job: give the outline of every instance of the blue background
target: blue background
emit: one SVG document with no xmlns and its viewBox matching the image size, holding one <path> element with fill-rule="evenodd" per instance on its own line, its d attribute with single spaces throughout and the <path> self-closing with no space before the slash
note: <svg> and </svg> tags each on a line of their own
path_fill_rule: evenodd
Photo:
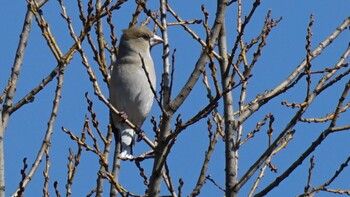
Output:
<svg viewBox="0 0 350 197">
<path fill-rule="evenodd" d="M 331 34 L 349 15 L 349 0 L 328 1 L 324 0 L 306 1 L 267 0 L 262 2 L 246 29 L 244 40 L 248 42 L 260 33 L 267 11 L 271 9 L 273 19 L 284 18 L 272 31 L 260 58 L 253 72 L 253 76 L 249 82 L 246 103 L 255 98 L 257 94 L 272 89 L 284 80 L 305 57 L 305 37 L 310 14 L 314 15 L 315 22 L 313 28 L 312 49 Z M 74 58 L 66 70 L 62 98 L 51 141 L 50 158 L 50 193 L 54 196 L 53 181 L 58 181 L 61 194 L 64 195 L 67 173 L 67 159 L 69 146 L 76 152 L 76 144 L 61 130 L 62 126 L 73 131 L 78 135 L 83 127 L 84 117 L 88 112 L 84 95 L 86 91 L 94 101 L 94 107 L 102 130 L 106 132 L 108 121 L 108 108 L 93 95 L 91 83 L 79 55 L 75 54 Z M 44 137 L 51 111 L 56 83 L 56 78 L 35 97 L 35 102 L 26 105 L 12 115 L 5 136 L 5 146 L 6 190 L 7 195 L 12 194 L 18 186 L 21 177 L 22 159 L 27 156 L 29 165 L 33 162 Z M 206 118 L 190 127 L 181 134 L 169 156 L 168 161 L 174 185 L 177 189 L 179 177 L 184 180 L 183 193 L 188 196 L 195 185 L 208 143 Z M 56 65 L 56 61 L 49 50 L 37 24 L 33 22 L 15 97 L 15 102 L 19 100 L 41 81 Z M 25 1 L 6 1 L 0 8 L 1 17 L 0 56 L 0 88 L 4 88 L 10 74 L 27 6 Z M 312 186 L 319 186 L 329 179 L 349 155 L 349 131 L 330 135 L 314 153 L 316 165 L 312 177 Z M 168 27 L 171 52 L 176 48 L 174 98 L 188 78 L 201 51 L 201 45 L 189 35 L 180 26 Z M 272 181 L 292 163 L 328 125 L 300 123 L 295 127 L 296 133 L 289 145 L 271 160 L 278 168 L 278 175 L 267 170 L 258 191 Z M 274 136 L 278 135 L 296 111 L 285 107 L 280 104 L 284 99 L 290 102 L 302 102 L 305 96 L 305 80 L 292 90 L 270 102 L 252 116 L 245 124 L 243 130 L 243 138 L 247 135 L 265 115 L 271 112 L 275 117 Z M 89 152 L 83 152 L 72 190 L 74 196 L 86 196 L 95 186 L 99 165 L 97 156 Z M 64 54 L 74 42 L 70 37 L 66 23 L 60 16 L 60 7 L 56 1 L 49 1 L 43 8 L 44 15 L 61 50 Z M 239 177 L 243 174 L 267 147 L 266 125 L 256 136 L 242 147 L 239 153 Z M 287 178 L 287 179 L 271 192 L 268 196 L 294 196 L 302 193 L 306 184 L 309 164 L 308 159 Z M 322 117 L 333 111 L 344 86 L 343 81 L 320 95 L 310 107 L 305 117 Z M 346 48 L 350 40 L 349 30 L 345 30 L 312 64 L 315 71 L 333 66 Z M 204 4 L 210 14 L 210 27 L 214 19 L 216 1 L 175 1 L 169 3 L 182 19 L 203 19 L 200 5 Z M 180 113 L 185 122 L 208 103 L 204 87 L 200 81 L 174 117 Z M 146 188 L 143 184 L 135 164 L 123 161 L 119 182 L 133 193 L 143 194 Z M 224 143 L 220 137 L 207 173 L 224 188 Z M 136 9 L 133 0 L 122 5 L 121 9 L 113 13 L 113 19 L 116 26 L 116 33 L 119 38 L 122 29 L 127 28 L 132 12 Z M 26 190 L 26 196 L 42 196 L 44 160 Z M 236 35 L 236 7 L 235 3 L 229 7 L 226 15 L 229 49 L 233 45 Z M 75 1 L 65 1 L 68 13 L 72 19 L 76 33 L 80 32 L 81 24 L 78 17 L 78 9 Z M 346 169 L 329 188 L 350 189 L 350 170 Z M 108 98 L 108 91 L 85 41 L 84 46 L 104 94 Z M 152 51 L 159 83 L 162 71 L 161 46 L 156 46 Z M 208 181 L 203 188 L 200 196 L 224 196 L 223 192 Z M 240 196 L 247 196 L 255 176 L 241 189 Z M 205 33 L 201 24 L 189 26 L 204 39 Z M 151 123 L 147 120 L 143 127 L 150 138 L 154 138 Z M 139 154 L 150 149 L 142 142 L 136 144 L 135 151 Z M 339 120 L 339 125 L 349 125 L 349 113 L 344 113 Z M 151 172 L 152 160 L 141 163 L 149 177 Z M 251 1 L 243 3 L 243 16 L 247 15 L 252 5 Z M 155 103 L 151 113 L 159 120 L 160 110 Z M 159 1 L 148 1 L 148 7 L 153 10 L 157 9 Z M 236 110 L 239 90 L 234 90 L 233 94 Z M 105 37 L 109 42 L 109 27 L 105 25 Z M 108 196 L 109 186 L 105 184 L 104 196 Z M 168 23 L 176 20 L 168 14 Z M 161 194 L 168 194 L 163 184 Z M 319 76 L 314 76 L 313 85 L 317 83 Z M 332 196 L 321 192 L 317 196 Z M 252 59 L 252 53 L 249 53 L 248 61 Z M 140 20 L 146 18 L 142 12 Z M 220 102 L 219 109 L 223 108 Z"/>
</svg>

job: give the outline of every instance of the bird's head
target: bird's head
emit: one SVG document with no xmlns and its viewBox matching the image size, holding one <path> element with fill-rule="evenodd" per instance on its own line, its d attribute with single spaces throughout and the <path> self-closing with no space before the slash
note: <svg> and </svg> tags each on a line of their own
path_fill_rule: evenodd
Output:
<svg viewBox="0 0 350 197">
<path fill-rule="evenodd" d="M 153 46 L 163 42 L 163 39 L 156 35 L 150 30 L 147 27 L 141 26 L 137 27 L 132 27 L 128 29 L 123 30 L 123 33 L 121 39 L 121 43 L 125 42 L 128 43 L 135 45 L 136 45 L 139 47 L 146 47 L 149 49 Z"/>
</svg>

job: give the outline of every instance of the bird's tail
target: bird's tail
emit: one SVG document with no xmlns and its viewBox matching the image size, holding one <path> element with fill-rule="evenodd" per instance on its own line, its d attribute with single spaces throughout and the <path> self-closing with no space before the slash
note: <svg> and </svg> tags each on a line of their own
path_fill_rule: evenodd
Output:
<svg viewBox="0 0 350 197">
<path fill-rule="evenodd" d="M 122 159 L 129 159 L 133 158 L 133 147 L 135 140 L 135 132 L 133 129 L 129 128 L 124 128 L 124 129 L 120 131 L 121 149 L 119 157 Z"/>
</svg>

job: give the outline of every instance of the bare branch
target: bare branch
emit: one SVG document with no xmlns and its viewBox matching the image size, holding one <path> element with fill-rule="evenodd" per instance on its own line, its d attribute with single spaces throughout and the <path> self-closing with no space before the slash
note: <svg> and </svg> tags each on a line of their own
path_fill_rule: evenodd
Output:
<svg viewBox="0 0 350 197">
<path fill-rule="evenodd" d="M 311 184 L 311 179 L 312 171 L 315 165 L 314 160 L 314 154 L 310 159 L 310 166 L 308 172 L 307 184 L 304 189 L 305 194 L 310 188 Z"/>
<path fill-rule="evenodd" d="M 61 197 L 58 186 L 58 181 L 56 181 L 54 182 L 54 186 L 55 192 L 57 197 Z"/>
<path fill-rule="evenodd" d="M 22 178 L 19 184 L 19 188 L 16 194 L 16 195 L 20 197 L 23 196 L 23 193 L 25 189 L 23 186 L 23 181 L 25 180 L 26 176 L 27 176 L 25 172 L 28 167 L 27 160 L 26 162 L 27 158 L 24 158 L 23 161 L 23 169 L 21 169 L 21 178 Z"/>
<path fill-rule="evenodd" d="M 206 178 L 208 180 L 214 184 L 218 189 L 224 192 L 225 192 L 225 189 L 215 182 L 215 180 L 209 175 L 207 175 Z"/>
<path fill-rule="evenodd" d="M 14 96 L 16 91 L 17 84 L 21 68 L 23 61 L 24 54 L 28 39 L 31 27 L 33 15 L 31 11 L 31 7 L 28 6 L 23 25 L 22 30 L 17 48 L 16 55 L 12 69 L 11 75 L 5 88 L 5 89 L 0 98 L 0 104 L 2 104 L 4 98 L 4 105 L 0 109 L 0 196 L 5 196 L 5 181 L 4 170 L 5 172 L 4 165 L 4 145 L 3 141 L 4 135 L 9 119 L 10 113 L 8 110 L 12 105 Z M 41 7 L 47 1 L 41 1 Z"/>
<path fill-rule="evenodd" d="M 57 83 L 55 92 L 55 96 L 51 113 L 48 123 L 48 125 L 44 139 L 39 151 L 33 164 L 27 176 L 23 181 L 23 185 L 22 186 L 24 189 L 32 178 L 42 160 L 43 155 L 45 154 L 46 156 L 46 170 L 44 175 L 45 179 L 45 181 L 48 177 L 48 173 L 49 163 L 49 150 L 51 143 L 51 137 L 53 130 L 54 124 L 58 113 L 59 103 L 60 103 L 62 90 L 64 74 L 65 66 L 61 65 L 59 68 L 59 72 L 57 78 Z M 17 189 L 11 197 L 15 197 L 19 189 Z M 44 190 L 44 196 L 48 193 Z M 46 188 L 48 187 L 44 185 L 44 189 Z M 47 182 L 45 182 L 45 185 L 47 185 Z"/>
<path fill-rule="evenodd" d="M 288 175 L 304 161 L 304 159 L 314 151 L 318 145 L 322 143 L 322 141 L 326 139 L 329 134 L 336 132 L 337 131 L 332 130 L 336 123 L 339 112 L 344 100 L 346 97 L 349 91 L 350 87 L 350 81 L 348 81 L 339 100 L 338 104 L 335 111 L 335 115 L 330 124 L 328 128 L 322 132 L 316 140 L 309 146 L 293 164 L 274 181 L 268 186 L 256 195 L 257 196 L 263 196 L 269 191 L 279 185 L 279 183 L 285 179 Z"/>
<path fill-rule="evenodd" d="M 341 194 L 345 194 L 350 195 L 350 190 L 333 189 L 327 188 L 340 174 L 346 167 L 348 167 L 350 161 L 350 157 L 348 157 L 345 162 L 341 164 L 339 168 L 330 179 L 320 186 L 319 187 L 315 187 L 310 190 L 307 188 L 309 190 L 305 190 L 304 194 L 298 196 L 300 197 L 304 197 L 309 196 L 320 191 L 325 191 L 330 193 Z"/>
<path fill-rule="evenodd" d="M 332 119 L 333 119 L 334 115 L 334 111 L 333 113 L 328 114 L 324 117 L 320 118 L 300 118 L 300 121 L 305 122 L 311 123 L 313 122 L 315 123 L 326 122 Z M 343 113 L 347 111 L 348 110 L 350 106 L 350 102 L 348 102 L 345 106 L 340 109 L 339 113 Z"/>
<path fill-rule="evenodd" d="M 310 73 L 311 65 L 311 59 L 310 61 L 311 53 L 311 40 L 312 34 L 311 30 L 314 22 L 313 15 L 310 16 L 310 21 L 307 30 L 306 43 L 307 43 L 305 47 L 306 51 L 306 64 L 305 69 L 307 85 L 307 90 L 306 95 L 308 95 L 310 94 L 311 78 L 311 71 Z"/>
<path fill-rule="evenodd" d="M 220 131 L 219 133 L 221 122 L 217 122 L 219 121 L 214 117 L 214 120 L 217 125 L 217 130 L 212 138 L 210 133 L 209 138 L 209 144 L 207 149 L 205 153 L 205 156 L 199 176 L 195 187 L 189 196 L 190 197 L 198 196 L 200 193 L 200 191 L 204 184 L 206 179 L 206 173 L 209 166 L 210 159 L 213 152 L 216 144 L 220 135 Z M 211 132 L 210 129 L 210 119 L 208 119 L 208 128 L 209 132 Z"/>
<path fill-rule="evenodd" d="M 168 26 L 185 25 L 194 24 L 198 24 L 202 23 L 202 20 L 198 19 L 193 19 L 195 20 L 187 20 L 179 22 L 168 22 L 167 25 Z"/>
<path fill-rule="evenodd" d="M 252 197 L 258 186 L 263 177 L 268 166 L 268 164 L 271 160 L 271 156 L 272 157 L 271 155 L 266 161 L 262 168 L 260 170 L 259 174 L 254 183 L 250 191 L 248 196 L 251 197 Z"/>
<path fill-rule="evenodd" d="M 182 188 L 184 184 L 184 182 L 180 177 L 179 181 L 178 194 L 179 197 L 183 196 L 182 195 Z"/>
<path fill-rule="evenodd" d="M 150 77 L 144 62 L 144 58 L 143 58 L 140 53 L 139 56 L 141 60 L 142 65 L 141 65 L 144 72 L 146 76 L 148 83 L 153 94 L 155 99 L 156 100 L 159 107 L 162 111 L 164 114 L 165 112 L 165 111 L 160 100 L 157 95 L 157 93 L 155 89 L 155 87 L 153 87 Z"/>
<path fill-rule="evenodd" d="M 172 111 L 176 111 L 178 109 L 189 94 L 193 88 L 193 87 L 198 80 L 199 76 L 205 65 L 208 59 L 207 52 L 208 50 L 211 51 L 217 38 L 218 38 L 220 30 L 224 20 L 224 16 L 226 11 L 226 8 L 225 1 L 219 1 L 218 4 L 217 9 L 217 13 L 213 27 L 211 29 L 211 37 L 209 42 L 211 46 L 207 46 L 202 52 L 197 62 L 196 61 L 195 69 L 192 71 L 191 76 L 188 80 L 185 85 L 180 92 L 176 97 L 170 104 L 170 108 Z"/>
</svg>

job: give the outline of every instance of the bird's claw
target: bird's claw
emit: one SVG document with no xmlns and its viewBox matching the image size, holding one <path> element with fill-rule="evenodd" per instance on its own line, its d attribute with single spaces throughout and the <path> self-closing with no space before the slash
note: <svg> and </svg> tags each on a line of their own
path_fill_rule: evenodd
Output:
<svg viewBox="0 0 350 197">
<path fill-rule="evenodd" d="M 127 114 L 123 111 L 121 112 L 120 113 L 120 122 L 124 123 L 127 119 L 128 118 Z"/>
<path fill-rule="evenodd" d="M 140 142 L 142 140 L 145 135 L 143 131 L 141 131 L 141 133 L 137 135 L 137 142 Z"/>
<path fill-rule="evenodd" d="M 125 161 L 126 160 L 133 160 L 134 158 L 134 156 L 129 154 L 120 154 L 119 153 L 118 158 Z"/>
</svg>

